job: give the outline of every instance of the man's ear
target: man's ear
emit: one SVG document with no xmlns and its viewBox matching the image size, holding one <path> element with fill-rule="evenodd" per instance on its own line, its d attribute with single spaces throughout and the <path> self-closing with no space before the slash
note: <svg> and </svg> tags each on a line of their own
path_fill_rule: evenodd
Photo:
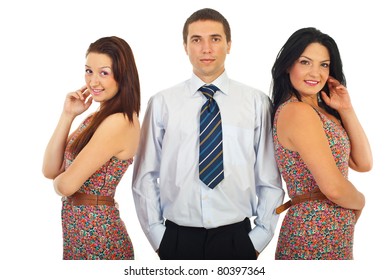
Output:
<svg viewBox="0 0 389 280">
<path fill-rule="evenodd" d="M 227 54 L 229 54 L 231 49 L 231 45 L 232 41 L 229 41 L 227 44 Z"/>
</svg>

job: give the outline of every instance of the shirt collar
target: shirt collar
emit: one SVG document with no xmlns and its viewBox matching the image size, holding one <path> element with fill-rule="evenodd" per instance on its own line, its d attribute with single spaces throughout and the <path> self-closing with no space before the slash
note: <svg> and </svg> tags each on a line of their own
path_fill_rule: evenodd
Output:
<svg viewBox="0 0 389 280">
<path fill-rule="evenodd" d="M 212 84 L 218 87 L 220 91 L 224 94 L 228 95 L 229 78 L 228 77 L 226 71 L 224 71 L 218 78 L 211 83 Z M 191 78 L 189 82 L 189 87 L 191 95 L 195 95 L 198 91 L 200 87 L 206 84 L 197 76 L 193 73 Z"/>
</svg>

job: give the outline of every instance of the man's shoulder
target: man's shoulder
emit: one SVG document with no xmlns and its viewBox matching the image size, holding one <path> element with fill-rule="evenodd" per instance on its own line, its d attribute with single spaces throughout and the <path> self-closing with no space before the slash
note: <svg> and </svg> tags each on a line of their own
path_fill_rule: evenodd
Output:
<svg viewBox="0 0 389 280">
<path fill-rule="evenodd" d="M 255 87 L 241 82 L 236 80 L 230 79 L 229 78 L 230 88 L 230 89 L 235 90 L 239 89 L 239 92 L 248 93 L 246 94 L 251 94 L 258 97 L 262 99 L 264 98 L 267 99 L 268 97 L 268 95 L 266 93 L 259 89 Z"/>
<path fill-rule="evenodd" d="M 149 99 L 149 103 L 152 104 L 159 104 L 158 106 L 164 103 L 168 102 L 168 100 L 175 100 L 182 96 L 182 93 L 186 91 L 187 87 L 187 81 L 184 81 L 169 87 L 167 87 L 159 91 L 152 95 Z"/>
<path fill-rule="evenodd" d="M 189 80 L 187 80 L 165 88 L 156 93 L 156 95 L 168 95 L 176 93 L 183 89 L 187 87 L 188 81 Z"/>
</svg>

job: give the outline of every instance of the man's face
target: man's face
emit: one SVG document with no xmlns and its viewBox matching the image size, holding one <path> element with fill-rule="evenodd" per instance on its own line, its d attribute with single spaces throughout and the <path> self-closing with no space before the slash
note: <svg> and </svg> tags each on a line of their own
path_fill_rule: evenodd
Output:
<svg viewBox="0 0 389 280">
<path fill-rule="evenodd" d="M 224 64 L 226 57 L 230 50 L 231 42 L 227 42 L 226 37 L 222 23 L 210 20 L 202 20 L 191 23 L 188 27 L 188 35 L 186 43 L 184 43 L 184 47 L 187 54 L 193 67 L 193 72 L 201 79 L 208 84 L 213 81 L 224 72 Z"/>
</svg>

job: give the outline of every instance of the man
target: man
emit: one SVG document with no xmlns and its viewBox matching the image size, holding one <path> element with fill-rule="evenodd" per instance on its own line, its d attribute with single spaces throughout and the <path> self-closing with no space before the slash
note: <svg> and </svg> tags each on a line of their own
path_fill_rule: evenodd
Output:
<svg viewBox="0 0 389 280">
<path fill-rule="evenodd" d="M 255 259 L 271 240 L 278 220 L 275 208 L 281 204 L 284 196 L 279 172 L 275 161 L 270 118 L 271 105 L 270 100 L 264 93 L 229 79 L 225 71 L 224 63 L 231 46 L 231 34 L 228 22 L 219 12 L 211 9 L 201 9 L 190 16 L 185 23 L 183 31 L 184 48 L 193 66 L 193 74 L 190 79 L 176 86 L 158 93 L 151 98 L 143 121 L 140 145 L 134 166 L 133 191 L 135 204 L 141 225 L 150 243 L 161 259 Z M 254 222 L 256 226 L 252 230 L 250 219 L 256 215 Z"/>
</svg>

